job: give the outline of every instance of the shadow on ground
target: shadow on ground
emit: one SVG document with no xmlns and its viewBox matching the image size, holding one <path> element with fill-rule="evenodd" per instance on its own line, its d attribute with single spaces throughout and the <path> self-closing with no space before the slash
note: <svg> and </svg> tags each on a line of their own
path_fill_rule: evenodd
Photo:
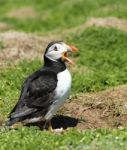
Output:
<svg viewBox="0 0 127 150">
<path fill-rule="evenodd" d="M 66 129 L 72 127 L 76 127 L 79 121 L 77 118 L 75 118 L 67 116 L 60 115 L 58 116 L 54 116 L 51 121 L 51 124 L 53 129 L 57 129 L 61 128 Z M 41 130 L 46 129 L 50 128 L 49 127 L 49 125 L 42 121 L 40 122 L 29 124 L 25 125 L 28 126 L 38 126 Z"/>
</svg>

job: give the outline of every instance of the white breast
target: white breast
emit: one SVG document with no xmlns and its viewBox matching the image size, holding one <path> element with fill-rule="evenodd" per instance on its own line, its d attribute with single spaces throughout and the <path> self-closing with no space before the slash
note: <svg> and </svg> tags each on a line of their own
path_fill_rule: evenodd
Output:
<svg viewBox="0 0 127 150">
<path fill-rule="evenodd" d="M 66 68 L 66 70 L 58 74 L 57 79 L 58 77 L 58 81 L 57 86 L 55 92 L 56 90 L 56 94 L 55 98 L 58 99 L 64 99 L 68 97 L 70 91 L 71 85 L 71 77 L 70 73 Z"/>
<path fill-rule="evenodd" d="M 47 120 L 50 120 L 55 113 L 56 113 L 59 108 L 64 102 L 68 97 L 70 92 L 71 86 L 71 77 L 70 73 L 67 69 L 62 72 L 58 73 L 57 77 L 58 81 L 57 86 L 55 90 L 55 93 L 54 102 L 51 106 L 48 112 L 45 116 L 46 121 Z"/>
</svg>

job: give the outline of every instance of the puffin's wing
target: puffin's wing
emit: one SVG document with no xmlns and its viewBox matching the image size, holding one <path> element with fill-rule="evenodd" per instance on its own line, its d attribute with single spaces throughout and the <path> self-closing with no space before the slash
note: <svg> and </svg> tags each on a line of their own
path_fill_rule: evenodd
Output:
<svg viewBox="0 0 127 150">
<path fill-rule="evenodd" d="M 43 71 L 38 71 L 33 74 L 29 77 L 27 78 L 23 85 L 22 92 L 21 90 L 21 95 L 18 102 L 14 108 L 11 112 L 9 118 L 13 118 L 22 117 L 29 115 L 37 111 L 39 110 L 37 109 L 46 109 L 53 101 L 54 93 L 55 95 L 54 91 L 57 85 L 57 76 L 53 71 L 45 70 L 41 70 Z"/>
</svg>

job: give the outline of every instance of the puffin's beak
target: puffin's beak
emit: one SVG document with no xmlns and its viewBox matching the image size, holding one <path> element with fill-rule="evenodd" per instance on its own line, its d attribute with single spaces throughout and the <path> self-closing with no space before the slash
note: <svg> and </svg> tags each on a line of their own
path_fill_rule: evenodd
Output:
<svg viewBox="0 0 127 150">
<path fill-rule="evenodd" d="M 78 50 L 79 49 L 74 46 L 70 45 L 68 45 L 71 49 L 72 52 L 77 52 Z"/>
<path fill-rule="evenodd" d="M 62 58 L 63 60 L 68 62 L 68 63 L 73 65 L 74 64 L 72 60 L 70 60 L 67 56 L 67 52 L 64 52 L 62 56 Z M 72 46 L 68 45 L 69 49 L 69 51 L 73 52 L 77 52 L 78 50 L 79 49 L 74 46 Z"/>
</svg>

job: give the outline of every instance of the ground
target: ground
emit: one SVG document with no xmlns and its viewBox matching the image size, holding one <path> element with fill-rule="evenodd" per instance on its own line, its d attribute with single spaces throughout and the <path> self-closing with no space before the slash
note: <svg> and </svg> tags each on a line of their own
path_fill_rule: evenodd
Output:
<svg viewBox="0 0 127 150">
<path fill-rule="evenodd" d="M 1 150 L 7 150 L 20 149 L 24 150 L 29 149 L 86 149 L 93 149 L 97 150 L 102 149 L 106 150 L 112 147 L 113 150 L 118 149 L 124 150 L 127 146 L 127 127 L 127 84 L 127 55 L 126 51 L 127 45 L 127 21 L 126 0 L 106 0 L 102 1 L 98 0 L 85 0 L 87 1 L 79 0 L 62 1 L 57 0 L 51 1 L 43 1 L 43 3 L 39 1 L 28 1 L 23 2 L 19 0 L 18 3 L 14 0 L 1 1 L 0 12 L 1 13 L 0 20 L 0 79 L 0 124 L 1 126 L 6 119 L 8 114 L 15 104 L 20 93 L 21 86 L 24 80 L 28 75 L 42 66 L 43 60 L 43 53 L 48 43 L 53 40 L 62 40 L 79 48 L 79 52 L 71 57 L 76 64 L 73 66 L 68 66 L 73 78 L 72 91 L 70 97 L 52 120 L 52 125 L 54 129 L 63 127 L 64 131 L 61 133 L 53 133 L 49 131 L 42 130 L 43 126 L 43 123 L 33 124 L 34 125 L 21 126 L 16 129 L 3 131 L 2 127 L 1 129 L 0 140 Z"/>
</svg>

